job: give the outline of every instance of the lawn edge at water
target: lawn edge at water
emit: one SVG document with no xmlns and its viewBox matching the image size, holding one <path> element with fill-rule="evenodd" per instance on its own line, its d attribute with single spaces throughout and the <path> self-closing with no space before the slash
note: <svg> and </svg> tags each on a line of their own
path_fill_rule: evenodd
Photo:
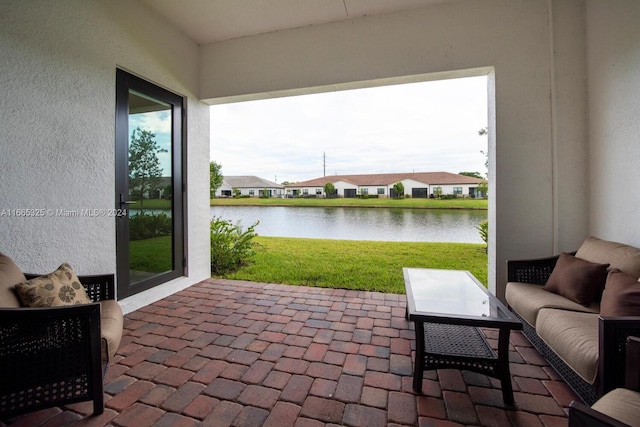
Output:
<svg viewBox="0 0 640 427">
<path fill-rule="evenodd" d="M 334 199 L 314 198 L 293 198 L 289 199 L 279 198 L 216 198 L 210 200 L 210 206 L 261 206 L 284 207 L 331 207 L 354 208 L 388 208 L 411 209 L 451 209 L 474 210 L 488 210 L 488 199 L 482 199 L 460 198 L 456 199 L 435 199 L 413 198 L 400 199 L 380 198 L 359 199 L 355 198 L 338 198 Z"/>
<path fill-rule="evenodd" d="M 468 270 L 486 287 L 487 279 L 488 259 L 484 244 L 425 242 L 389 242 L 272 237 L 259 236 L 254 239 L 257 244 L 257 252 L 251 263 L 236 272 L 221 276 L 211 276 L 237 280 L 344 289 L 385 292 L 390 293 L 405 294 L 402 267 Z"/>
</svg>

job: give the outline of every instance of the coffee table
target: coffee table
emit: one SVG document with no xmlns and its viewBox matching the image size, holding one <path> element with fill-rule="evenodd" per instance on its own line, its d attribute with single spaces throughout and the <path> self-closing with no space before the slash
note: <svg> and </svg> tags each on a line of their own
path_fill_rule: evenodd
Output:
<svg viewBox="0 0 640 427">
<path fill-rule="evenodd" d="M 510 330 L 522 330 L 522 323 L 468 271 L 413 268 L 403 268 L 407 300 L 407 319 L 415 322 L 416 352 L 414 369 L 413 388 L 417 393 L 421 393 L 424 370 L 447 369 L 458 369 L 476 372 L 500 379 L 504 403 L 512 406 L 514 402 L 512 385 L 510 376 L 508 352 Z M 497 354 L 488 343 L 483 333 L 479 328 L 493 328 L 499 330 L 498 347 Z"/>
</svg>

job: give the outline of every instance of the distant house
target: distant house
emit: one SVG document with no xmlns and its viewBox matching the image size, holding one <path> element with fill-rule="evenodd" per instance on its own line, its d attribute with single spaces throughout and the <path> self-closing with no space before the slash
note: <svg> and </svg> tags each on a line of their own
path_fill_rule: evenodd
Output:
<svg viewBox="0 0 640 427">
<path fill-rule="evenodd" d="M 235 191 L 237 195 L 253 197 L 260 197 L 266 192 L 265 197 L 283 197 L 284 193 L 284 186 L 268 180 L 255 176 L 224 176 L 222 184 L 216 191 L 216 197 L 232 197 Z"/>
<path fill-rule="evenodd" d="M 487 180 L 446 172 L 416 172 L 412 173 L 374 174 L 352 175 L 341 175 L 327 176 L 285 186 L 287 197 L 304 196 L 322 196 L 324 192 L 324 185 L 331 182 L 336 190 L 336 197 L 354 198 L 360 195 L 376 195 L 381 198 L 388 197 L 396 197 L 393 191 L 393 185 L 400 181 L 404 186 L 404 194 L 416 198 L 423 198 L 434 197 L 438 195 L 453 195 L 459 197 L 486 197 L 478 187 Z"/>
</svg>

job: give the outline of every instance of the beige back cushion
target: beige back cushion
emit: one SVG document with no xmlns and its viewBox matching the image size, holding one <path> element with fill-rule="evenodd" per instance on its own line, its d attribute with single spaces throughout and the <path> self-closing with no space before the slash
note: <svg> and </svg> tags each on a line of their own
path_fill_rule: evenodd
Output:
<svg viewBox="0 0 640 427">
<path fill-rule="evenodd" d="M 21 283 L 26 281 L 26 278 L 18 266 L 8 257 L 0 252 L 0 307 L 8 307 L 13 308 L 20 307 L 20 303 L 14 290 L 16 284 Z"/>
<path fill-rule="evenodd" d="M 610 265 L 609 269 L 617 269 L 635 278 L 640 278 L 640 248 L 638 248 L 624 244 L 600 239 L 595 237 L 588 237 L 579 248 L 575 257 L 594 263 L 598 263 L 602 264 L 609 263 Z"/>
</svg>

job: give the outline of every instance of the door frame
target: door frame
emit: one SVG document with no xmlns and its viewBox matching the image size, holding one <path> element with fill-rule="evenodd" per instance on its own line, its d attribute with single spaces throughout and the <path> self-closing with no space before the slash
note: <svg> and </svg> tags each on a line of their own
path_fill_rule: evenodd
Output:
<svg viewBox="0 0 640 427">
<path fill-rule="evenodd" d="M 173 269 L 136 283 L 134 287 L 130 285 L 129 214 L 116 218 L 116 250 L 117 298 L 122 299 L 167 282 L 187 274 L 187 231 L 186 154 L 186 101 L 184 97 L 123 70 L 118 68 L 116 74 L 115 143 L 115 209 L 127 208 L 129 181 L 128 176 L 129 134 L 129 91 L 133 90 L 170 104 L 172 108 L 172 193 L 173 245 L 172 249 L 173 261 Z"/>
</svg>

